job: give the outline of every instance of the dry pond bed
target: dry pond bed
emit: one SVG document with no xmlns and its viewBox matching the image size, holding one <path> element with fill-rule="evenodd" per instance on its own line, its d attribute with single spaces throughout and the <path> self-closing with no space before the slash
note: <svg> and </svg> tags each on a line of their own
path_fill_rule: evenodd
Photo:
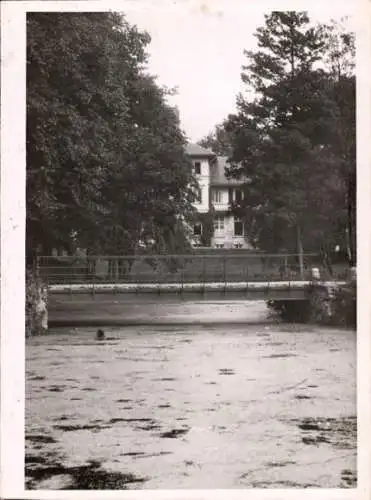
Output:
<svg viewBox="0 0 371 500">
<path fill-rule="evenodd" d="M 33 489 L 135 489 L 211 488 L 356 487 L 356 418 L 355 333 L 350 331 L 293 325 L 256 324 L 226 327 L 208 325 L 133 327 L 108 330 L 116 341 L 99 343 L 93 341 L 95 329 L 57 330 L 48 336 L 29 339 L 27 344 L 26 433 L 26 488 Z"/>
</svg>

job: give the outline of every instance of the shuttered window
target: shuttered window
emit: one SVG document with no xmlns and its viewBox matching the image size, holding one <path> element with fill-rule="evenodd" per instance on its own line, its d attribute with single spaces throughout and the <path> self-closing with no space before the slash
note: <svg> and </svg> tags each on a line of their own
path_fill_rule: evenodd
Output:
<svg viewBox="0 0 371 500">
<path fill-rule="evenodd" d="M 222 192 L 221 190 L 217 190 L 213 189 L 212 192 L 212 202 L 217 203 L 221 203 L 222 201 Z"/>
<path fill-rule="evenodd" d="M 237 236 L 243 236 L 243 223 L 241 219 L 237 218 L 235 218 L 234 221 L 234 235 Z"/>
<path fill-rule="evenodd" d="M 218 216 L 214 219 L 213 223 L 214 227 L 214 231 L 219 232 L 224 230 L 224 217 L 220 216 Z"/>
</svg>

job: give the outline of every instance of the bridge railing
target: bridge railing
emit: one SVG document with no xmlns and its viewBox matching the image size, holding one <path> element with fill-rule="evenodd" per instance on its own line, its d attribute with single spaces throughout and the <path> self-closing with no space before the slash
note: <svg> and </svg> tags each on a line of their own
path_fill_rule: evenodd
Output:
<svg viewBox="0 0 371 500">
<path fill-rule="evenodd" d="M 303 254 L 304 267 L 302 273 L 299 266 L 297 254 L 268 254 L 256 253 L 217 254 L 199 255 L 190 254 L 182 255 L 142 255 L 120 256 L 88 256 L 84 257 L 70 256 L 61 257 L 45 256 L 38 258 L 38 266 L 40 274 L 49 284 L 96 283 L 197 283 L 224 282 L 290 281 L 312 280 L 312 267 L 319 268 L 321 276 L 325 279 L 329 278 L 328 273 L 320 261 L 319 254 Z"/>
</svg>

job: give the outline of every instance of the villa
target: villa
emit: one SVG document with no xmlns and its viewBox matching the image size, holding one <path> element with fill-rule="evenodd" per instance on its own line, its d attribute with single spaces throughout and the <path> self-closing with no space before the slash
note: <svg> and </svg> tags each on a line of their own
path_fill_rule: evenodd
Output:
<svg viewBox="0 0 371 500">
<path fill-rule="evenodd" d="M 242 198 L 244 194 L 241 188 L 244 181 L 226 178 L 225 171 L 227 164 L 227 157 L 215 155 L 210 149 L 204 148 L 196 144 L 189 143 L 186 147 L 186 153 L 191 159 L 193 164 L 194 174 L 199 186 L 195 207 L 200 214 L 207 214 L 212 208 L 214 213 L 213 228 L 213 234 L 210 242 L 210 246 L 216 248 L 251 248 L 245 230 L 243 222 L 231 213 L 230 209 L 232 202 L 237 201 Z M 201 246 L 202 233 L 204 229 L 201 221 L 194 225 L 192 242 L 194 246 Z"/>
</svg>

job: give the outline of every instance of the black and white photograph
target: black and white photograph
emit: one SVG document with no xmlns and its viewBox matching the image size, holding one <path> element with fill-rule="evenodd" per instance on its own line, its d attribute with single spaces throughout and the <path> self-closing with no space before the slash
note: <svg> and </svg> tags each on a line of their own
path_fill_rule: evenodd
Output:
<svg viewBox="0 0 371 500">
<path fill-rule="evenodd" d="M 257 2 L 127 2 L 23 2 L 24 95 L 24 180 L 7 174 L 23 205 L 23 248 L 2 249 L 2 255 L 20 255 L 19 266 L 13 264 L 23 283 L 19 289 L 23 313 L 7 314 L 3 327 L 11 330 L 10 317 L 23 324 L 20 377 L 24 377 L 23 445 L 22 469 L 25 493 L 72 490 L 249 490 L 279 491 L 308 489 L 361 492 L 370 491 L 360 467 L 360 400 L 370 382 L 360 382 L 360 355 L 367 360 L 359 341 L 368 334 L 360 312 L 358 281 L 367 278 L 360 262 L 361 237 L 359 183 L 368 183 L 359 166 L 357 29 L 363 24 L 355 4 L 342 1 L 337 9 L 322 8 L 319 1 L 294 10 Z M 364 438 L 368 403 L 361 427 Z M 18 226 L 7 213 L 9 228 Z M 8 294 L 3 308 L 11 307 Z M 12 237 L 2 232 L 10 246 Z"/>
</svg>

